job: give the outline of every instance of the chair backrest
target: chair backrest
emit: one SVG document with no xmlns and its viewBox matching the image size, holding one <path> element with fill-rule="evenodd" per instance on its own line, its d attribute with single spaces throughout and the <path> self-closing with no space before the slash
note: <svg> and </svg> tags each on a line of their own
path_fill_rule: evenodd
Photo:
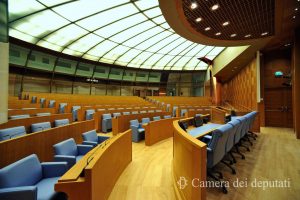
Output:
<svg viewBox="0 0 300 200">
<path fill-rule="evenodd" d="M 31 130 L 32 132 L 36 132 L 46 130 L 51 128 L 51 126 L 50 122 L 43 122 L 39 123 L 36 123 L 31 125 Z"/>
<path fill-rule="evenodd" d="M 137 119 L 133 120 L 130 120 L 130 125 L 133 126 L 139 126 L 139 123 Z"/>
<path fill-rule="evenodd" d="M 123 112 L 123 115 L 130 115 L 130 112 Z"/>
<path fill-rule="evenodd" d="M 176 112 L 178 108 L 178 106 L 173 106 L 172 113 L 173 116 L 176 116 Z"/>
<path fill-rule="evenodd" d="M 26 114 L 22 115 L 13 115 L 9 117 L 11 120 L 18 119 L 28 118 L 31 116 L 29 114 Z"/>
<path fill-rule="evenodd" d="M 6 140 L 20 136 L 24 135 L 26 134 L 26 130 L 24 126 L 17 126 L 19 127 L 15 127 L 3 129 L 0 130 L 0 141 Z"/>
<path fill-rule="evenodd" d="M 112 118 L 111 114 L 107 113 L 108 114 L 103 114 L 102 116 L 103 120 L 110 119 Z"/>
<path fill-rule="evenodd" d="M 144 110 L 143 110 L 141 111 L 139 112 L 141 113 L 148 113 Z"/>
<path fill-rule="evenodd" d="M 154 110 L 157 112 L 162 112 L 162 110 Z"/>
<path fill-rule="evenodd" d="M 94 116 L 95 110 L 93 109 L 88 109 L 90 110 L 86 110 L 86 120 L 90 120 L 93 119 L 93 114 Z"/>
<path fill-rule="evenodd" d="M 170 104 L 166 104 L 166 111 L 169 112 L 170 112 Z"/>
<path fill-rule="evenodd" d="M 184 115 L 187 111 L 187 109 L 181 109 L 180 114 L 180 116 L 184 116 Z"/>
<path fill-rule="evenodd" d="M 227 153 L 232 149 L 235 144 L 235 136 L 238 126 L 233 125 L 232 123 L 228 123 L 230 126 L 231 124 L 231 129 L 229 130 L 228 137 L 226 145 L 226 151 Z"/>
<path fill-rule="evenodd" d="M 32 96 L 31 101 L 31 103 L 37 103 L 37 97 L 36 96 Z"/>
<path fill-rule="evenodd" d="M 160 116 L 154 116 L 153 119 L 153 121 L 156 121 L 161 119 Z"/>
<path fill-rule="evenodd" d="M 42 172 L 42 168 L 39 160 L 38 159 L 37 155 L 33 154 L 29 156 L 28 156 L 9 165 L 1 169 L 0 170 L 0 188 L 7 188 L 25 186 L 32 186 L 39 182 L 42 178 L 43 177 Z"/>
<path fill-rule="evenodd" d="M 97 130 L 92 130 L 87 132 L 86 132 L 82 134 L 83 141 L 89 141 L 98 142 L 98 137 L 96 131 Z"/>
<path fill-rule="evenodd" d="M 148 110 L 148 113 L 154 113 L 154 110 Z"/>
<path fill-rule="evenodd" d="M 97 111 L 105 111 L 105 109 L 97 109 Z"/>
<path fill-rule="evenodd" d="M 52 114 L 50 113 L 37 113 L 36 116 L 50 116 Z"/>
<path fill-rule="evenodd" d="M 138 111 L 132 111 L 132 114 L 138 114 Z"/>
<path fill-rule="evenodd" d="M 142 124 L 146 124 L 150 122 L 150 118 L 142 118 Z"/>
<path fill-rule="evenodd" d="M 118 116 L 121 116 L 121 113 L 117 112 L 119 113 L 113 113 L 113 116 L 114 118 Z"/>
<path fill-rule="evenodd" d="M 53 146 L 55 151 L 55 155 L 65 155 L 76 156 L 78 155 L 78 151 L 77 146 L 74 139 L 73 138 L 69 138 L 71 139 L 68 139 L 56 144 Z"/>
<path fill-rule="evenodd" d="M 234 127 L 234 144 L 237 144 L 240 140 L 241 134 L 240 134 L 242 126 L 241 122 L 239 120 L 235 119 L 227 123 L 230 124 Z"/>
<path fill-rule="evenodd" d="M 171 115 L 166 115 L 165 114 L 164 119 L 167 119 L 172 118 Z"/>
<path fill-rule="evenodd" d="M 40 104 L 42 109 L 44 106 L 44 102 L 47 100 L 44 98 L 40 98 Z"/>
<path fill-rule="evenodd" d="M 65 113 L 65 108 L 67 105 L 67 103 L 60 103 L 59 106 L 59 113 Z"/>
<path fill-rule="evenodd" d="M 72 111 L 76 111 L 82 107 L 80 106 L 72 106 Z"/>
<path fill-rule="evenodd" d="M 228 134 L 232 126 L 228 124 L 225 124 L 220 127 L 216 129 L 212 132 L 212 138 L 208 144 L 208 146 L 207 148 L 211 150 L 209 151 L 208 152 L 207 163 L 207 167 L 210 168 L 211 168 L 221 161 L 225 155 L 226 153 L 226 143 L 228 138 Z"/>
<path fill-rule="evenodd" d="M 240 138 L 243 138 L 247 132 L 247 117 L 243 116 L 241 116 L 241 117 L 236 120 L 239 120 L 241 123 Z"/>
<path fill-rule="evenodd" d="M 56 120 L 54 121 L 55 127 L 57 127 L 69 124 L 69 119 L 59 119 L 61 120 Z"/>
<path fill-rule="evenodd" d="M 49 106 L 47 107 L 52 108 L 53 108 L 56 101 L 54 100 L 49 100 Z"/>
<path fill-rule="evenodd" d="M 197 114 L 199 113 L 195 114 L 195 117 L 201 117 L 203 115 L 201 114 Z"/>
</svg>

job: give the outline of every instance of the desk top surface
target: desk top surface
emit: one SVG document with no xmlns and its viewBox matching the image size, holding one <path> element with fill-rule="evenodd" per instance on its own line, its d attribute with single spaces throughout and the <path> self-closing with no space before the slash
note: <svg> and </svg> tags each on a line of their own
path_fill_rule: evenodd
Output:
<svg viewBox="0 0 300 200">
<path fill-rule="evenodd" d="M 206 124 L 205 124 L 199 127 L 188 130 L 187 131 L 190 135 L 196 138 L 201 137 L 207 134 L 208 134 L 217 128 L 221 126 L 222 126 L 222 124 L 210 123 Z"/>
</svg>

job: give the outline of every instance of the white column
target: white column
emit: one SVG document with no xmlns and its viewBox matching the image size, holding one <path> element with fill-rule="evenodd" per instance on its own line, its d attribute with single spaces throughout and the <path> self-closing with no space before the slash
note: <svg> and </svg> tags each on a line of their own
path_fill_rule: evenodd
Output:
<svg viewBox="0 0 300 200">
<path fill-rule="evenodd" d="M 8 106 L 8 83 L 9 69 L 8 65 L 9 61 L 9 44 L 0 42 L 0 86 L 0 94 L 1 98 L 0 99 L 0 123 L 2 123 L 7 122 Z"/>
</svg>

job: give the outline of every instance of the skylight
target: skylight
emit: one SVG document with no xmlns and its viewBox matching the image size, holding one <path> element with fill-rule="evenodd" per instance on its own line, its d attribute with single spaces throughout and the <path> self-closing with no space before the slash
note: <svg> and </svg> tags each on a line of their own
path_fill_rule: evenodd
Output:
<svg viewBox="0 0 300 200">
<path fill-rule="evenodd" d="M 203 55 L 213 60 L 225 47 L 206 46 L 189 41 L 174 32 L 167 23 L 160 10 L 158 0 L 142 0 L 138 1 L 118 0 L 99 0 L 87 1 L 81 0 L 77 1 L 57 0 L 48 1 L 44 0 L 9 0 L 9 36 L 63 53 L 95 61 L 129 67 L 147 69 L 170 70 L 205 70 L 208 65 L 196 59 Z"/>
</svg>

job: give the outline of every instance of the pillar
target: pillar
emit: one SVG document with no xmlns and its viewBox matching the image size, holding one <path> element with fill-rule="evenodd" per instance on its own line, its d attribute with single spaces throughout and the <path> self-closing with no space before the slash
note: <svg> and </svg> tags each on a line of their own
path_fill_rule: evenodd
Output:
<svg viewBox="0 0 300 200">
<path fill-rule="evenodd" d="M 1 15 L 0 22 L 0 97 L 1 95 L 0 102 L 0 124 L 5 122 L 7 121 L 8 107 L 8 78 L 9 74 L 8 71 L 9 55 L 8 34 L 8 1 L 6 0 L 0 0 L 0 12 L 2 16 Z"/>
<path fill-rule="evenodd" d="M 294 122 L 294 128 L 297 139 L 300 139 L 300 90 L 299 92 L 300 84 L 300 28 L 297 28 L 295 32 L 295 38 L 293 52 L 293 71 L 292 75 L 293 81 L 293 104 Z"/>
</svg>

